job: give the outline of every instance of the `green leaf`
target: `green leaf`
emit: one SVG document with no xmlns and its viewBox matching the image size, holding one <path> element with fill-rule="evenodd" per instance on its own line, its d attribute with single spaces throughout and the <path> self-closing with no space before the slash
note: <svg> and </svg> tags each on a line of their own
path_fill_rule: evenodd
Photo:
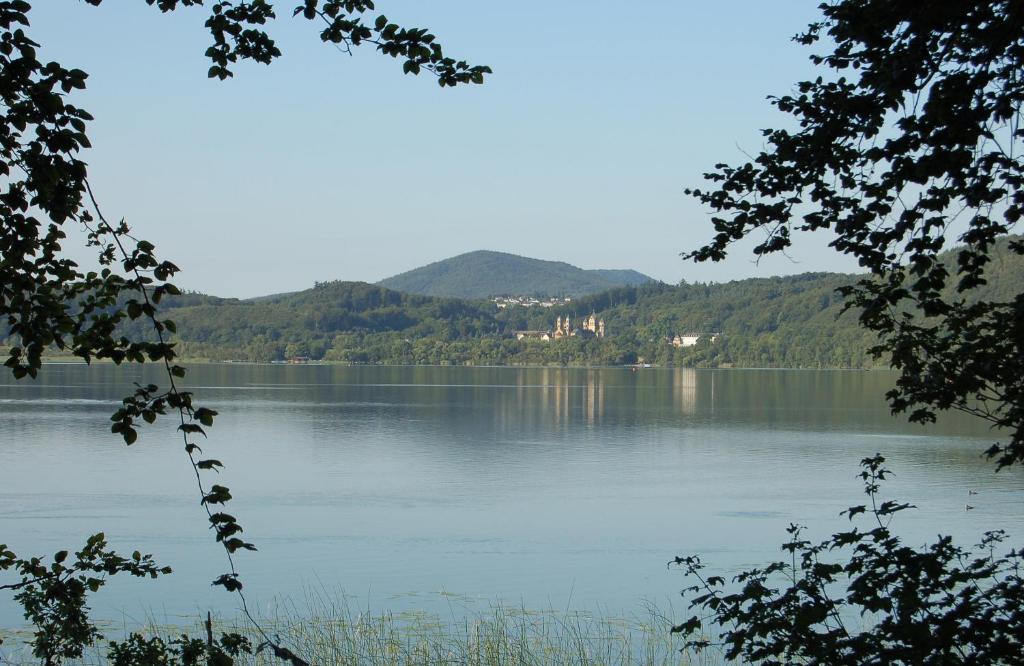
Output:
<svg viewBox="0 0 1024 666">
<path fill-rule="evenodd" d="M 213 410 L 205 408 L 199 408 L 195 410 L 193 417 L 205 426 L 212 426 L 214 418 L 217 414 L 217 412 Z"/>
</svg>

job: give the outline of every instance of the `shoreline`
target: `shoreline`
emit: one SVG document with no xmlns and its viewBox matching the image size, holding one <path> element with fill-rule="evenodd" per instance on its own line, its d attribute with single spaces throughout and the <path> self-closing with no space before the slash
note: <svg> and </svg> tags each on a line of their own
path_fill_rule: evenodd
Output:
<svg viewBox="0 0 1024 666">
<path fill-rule="evenodd" d="M 801 367 L 773 366 L 746 366 L 731 364 L 715 366 L 685 366 L 650 364 L 598 365 L 575 364 L 444 364 L 386 363 L 356 363 L 324 360 L 304 362 L 272 361 L 268 362 L 239 360 L 220 360 L 198 357 L 188 357 L 175 360 L 182 365 L 270 366 L 275 367 L 382 367 L 465 368 L 550 369 L 631 370 L 667 370 L 688 369 L 692 370 L 781 371 L 825 371 L 890 372 L 894 369 L 877 366 L 867 368 L 843 366 Z M 79 357 L 71 355 L 62 355 L 43 360 L 43 365 L 118 365 L 107 359 L 95 359 L 87 363 Z"/>
</svg>

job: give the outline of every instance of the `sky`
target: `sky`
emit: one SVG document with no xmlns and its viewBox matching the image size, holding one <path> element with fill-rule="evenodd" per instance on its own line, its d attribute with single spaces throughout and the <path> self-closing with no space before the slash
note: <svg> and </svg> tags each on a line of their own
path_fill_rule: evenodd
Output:
<svg viewBox="0 0 1024 666">
<path fill-rule="evenodd" d="M 686 262 L 679 256 L 712 238 L 709 213 L 683 191 L 702 184 L 702 174 L 719 162 L 739 162 L 762 147 L 761 128 L 789 125 L 765 97 L 789 93 L 796 82 L 816 75 L 804 49 L 790 39 L 817 16 L 817 0 L 691 2 L 687 0 L 505 2 L 378 0 L 377 9 L 402 26 L 431 28 L 449 55 L 494 68 L 485 85 L 440 89 L 431 75 L 405 76 L 399 62 L 364 45 L 350 56 L 320 42 L 316 26 L 290 14 L 295 0 L 274 3 L 280 17 L 268 26 L 284 55 L 271 65 L 241 64 L 225 82 L 206 79 L 207 7 L 184 8 L 167 15 L 139 0 L 107 0 L 101 6 L 37 0 L 29 18 L 42 56 L 89 72 L 88 89 L 69 100 L 96 116 L 88 131 L 94 148 L 82 154 L 105 215 L 127 221 L 136 236 L 155 242 L 159 254 L 184 269 L 174 282 L 183 288 L 235 298 L 305 289 L 326 279 L 375 281 L 444 258 L 483 248 L 593 268 L 632 268 L 669 283 L 717 281 L 814 271 L 855 271 L 856 264 L 830 250 L 826 234 L 799 237 L 791 253 L 754 262 L 747 242 L 719 264 Z M 74 233 L 66 246 L 84 265 L 90 264 Z"/>
</svg>

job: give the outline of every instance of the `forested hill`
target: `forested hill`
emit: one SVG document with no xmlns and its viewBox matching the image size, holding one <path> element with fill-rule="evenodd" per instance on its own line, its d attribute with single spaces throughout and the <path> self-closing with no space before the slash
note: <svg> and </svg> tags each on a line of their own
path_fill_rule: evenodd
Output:
<svg viewBox="0 0 1024 666">
<path fill-rule="evenodd" d="M 639 362 L 708 366 L 727 365 L 769 367 L 869 367 L 873 363 L 867 352 L 874 340 L 858 326 L 854 312 L 840 316 L 841 301 L 835 290 L 858 278 L 852 275 L 820 273 L 713 284 L 684 284 L 676 286 L 654 283 L 612 289 L 573 300 L 564 306 L 498 309 L 493 302 L 413 295 L 366 283 L 328 282 L 303 291 L 248 300 L 223 299 L 192 293 L 163 300 L 164 315 L 177 323 L 178 338 L 185 356 L 218 360 L 270 361 L 298 357 L 353 363 L 494 364 L 583 364 L 610 365 Z M 1024 280 L 1024 260 L 1000 246 L 995 249 L 982 295 L 994 299 L 1012 298 Z M 516 331 L 552 331 L 556 317 L 571 317 L 577 324 L 592 313 L 606 322 L 606 339 L 516 340 Z M 676 335 L 719 335 L 713 343 L 706 338 L 691 347 L 673 348 L 668 339 Z M 134 322 L 135 333 L 143 333 L 142 323 Z"/>
<path fill-rule="evenodd" d="M 450 299 L 404 294 L 366 283 L 328 282 L 304 291 L 245 301 L 190 294 L 165 300 L 165 315 L 176 321 L 181 350 L 186 357 L 220 360 L 271 361 L 299 357 L 354 363 L 497 364 L 580 364 L 613 365 L 641 361 L 663 364 L 804 367 L 860 367 L 871 364 L 865 353 L 871 342 L 849 314 L 837 319 L 839 304 L 834 289 L 849 282 L 850 276 L 819 274 L 712 285 L 666 285 L 659 283 L 613 289 L 556 308 L 516 307 L 499 310 L 491 301 Z M 516 340 L 516 330 L 552 330 L 556 316 L 570 316 L 576 321 L 592 312 L 606 321 L 608 334 L 605 339 Z M 713 333 L 720 335 L 713 345 L 705 340 L 690 348 L 673 348 L 668 339 L 675 335 Z"/>
<path fill-rule="evenodd" d="M 500 295 L 523 296 L 578 296 L 595 293 L 619 286 L 634 286 L 653 281 L 650 277 L 633 270 L 585 270 L 566 263 L 534 259 L 506 253 L 490 251 L 475 251 L 437 262 L 382 280 L 379 285 L 393 290 L 420 295 L 465 298 L 486 298 Z"/>
</svg>

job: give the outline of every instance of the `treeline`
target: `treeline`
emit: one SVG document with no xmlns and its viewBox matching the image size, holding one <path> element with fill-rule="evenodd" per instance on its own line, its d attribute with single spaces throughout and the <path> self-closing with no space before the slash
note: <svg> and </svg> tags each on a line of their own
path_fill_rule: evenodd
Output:
<svg viewBox="0 0 1024 666">
<path fill-rule="evenodd" d="M 304 291 L 249 300 L 220 300 L 179 303 L 177 299 L 166 301 L 165 314 L 177 323 L 179 343 L 184 355 L 221 360 L 271 361 L 297 357 L 325 360 L 333 349 L 335 358 L 344 339 L 359 339 L 400 335 L 401 339 L 448 341 L 493 338 L 502 334 L 489 303 L 427 297 L 401 293 L 365 283 L 326 282 Z M 147 335 L 143 323 L 132 323 L 136 335 Z"/>
<path fill-rule="evenodd" d="M 851 279 L 845 275 L 807 275 L 713 285 L 647 285 L 619 288 L 577 300 L 563 307 L 495 309 L 494 303 L 409 295 L 362 283 L 338 282 L 319 284 L 310 290 L 246 301 L 214 299 L 192 294 L 170 302 L 166 314 L 177 322 L 182 354 L 194 358 L 264 362 L 301 358 L 347 363 L 424 364 L 517 364 L 618 365 L 642 362 L 678 366 L 870 367 L 866 351 L 871 343 L 850 315 L 839 317 L 840 304 L 834 290 Z M 605 320 L 608 334 L 604 339 L 516 340 L 516 330 L 551 330 L 556 316 L 568 316 L 577 321 L 592 313 Z M 668 342 L 675 334 L 706 335 L 719 334 L 713 343 L 706 337 L 693 347 L 675 348 Z"/>
<path fill-rule="evenodd" d="M 836 290 L 858 278 L 852 275 L 820 273 L 713 284 L 649 284 L 617 288 L 574 300 L 566 306 L 498 309 L 489 301 L 430 297 L 397 292 L 377 285 L 349 282 L 319 283 L 307 290 L 246 300 L 226 299 L 194 293 L 164 299 L 161 315 L 177 322 L 177 341 L 184 358 L 268 362 L 299 358 L 347 363 L 384 364 L 458 364 L 617 365 L 639 363 L 682 366 L 801 367 L 867 368 L 875 364 L 868 351 L 875 340 L 858 325 L 855 312 L 842 313 L 842 301 Z M 1024 262 L 1002 244 L 992 254 L 987 283 L 976 297 L 995 299 L 1013 295 L 1024 278 Z M 552 330 L 557 317 L 571 317 L 577 325 L 592 313 L 605 321 L 607 334 L 604 339 L 516 340 L 516 331 Z M 676 348 L 668 341 L 675 335 L 703 335 L 695 346 Z M 152 333 L 141 319 L 125 326 L 124 333 L 145 338 Z M 951 269 L 956 256 L 947 254 Z"/>
</svg>

